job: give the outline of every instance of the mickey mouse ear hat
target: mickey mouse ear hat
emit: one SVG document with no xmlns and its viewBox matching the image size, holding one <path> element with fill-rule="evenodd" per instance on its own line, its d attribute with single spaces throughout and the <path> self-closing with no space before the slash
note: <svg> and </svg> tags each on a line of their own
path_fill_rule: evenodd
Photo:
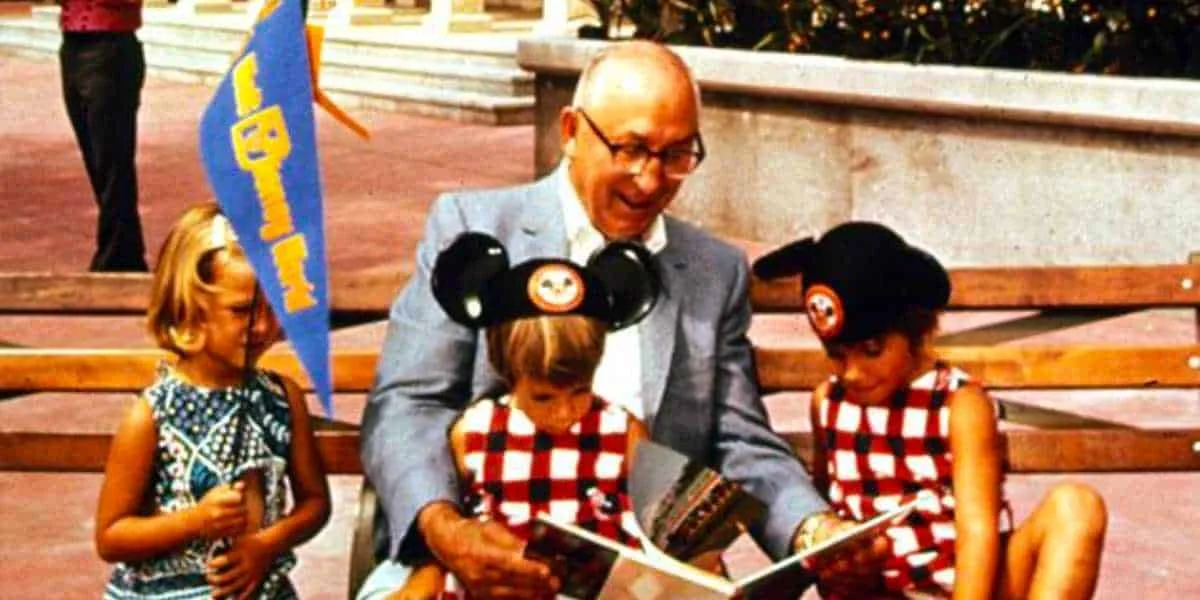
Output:
<svg viewBox="0 0 1200 600">
<path fill-rule="evenodd" d="M 601 249 L 584 268 L 565 259 L 541 258 L 528 260 L 510 269 L 507 254 L 500 242 L 484 233 L 464 233 L 437 257 L 432 274 L 432 285 L 435 298 L 453 321 L 472 327 L 485 327 L 514 319 L 541 315 L 580 314 L 600 319 L 616 330 L 639 321 L 652 309 L 658 297 L 660 283 L 649 254 L 640 246 L 623 242 L 614 243 Z"/>
<path fill-rule="evenodd" d="M 651 254 L 642 246 L 627 242 L 615 242 L 607 245 L 595 253 L 588 262 L 588 267 L 604 285 L 608 291 L 611 303 L 610 323 L 613 330 L 620 329 L 640 321 L 654 308 L 661 290 L 661 281 Z"/>
<path fill-rule="evenodd" d="M 458 236 L 452 244 L 438 255 L 434 267 L 431 280 L 433 294 L 438 303 L 452 320 L 467 325 L 477 325 L 492 318 L 484 309 L 494 309 L 483 297 L 486 287 L 497 276 L 509 270 L 509 261 L 506 250 L 497 240 L 487 235 L 469 232 Z"/>
<path fill-rule="evenodd" d="M 799 274 L 803 277 L 803 303 L 810 323 L 824 343 L 852 343 L 879 336 L 895 325 L 907 309 L 914 308 L 940 310 L 946 306 L 950 295 L 950 281 L 944 268 L 932 255 L 908 244 L 892 230 L 878 223 L 864 222 L 849 222 L 831 229 L 818 240 L 806 238 L 772 251 L 755 262 L 753 269 L 756 276 L 767 279 Z"/>
</svg>

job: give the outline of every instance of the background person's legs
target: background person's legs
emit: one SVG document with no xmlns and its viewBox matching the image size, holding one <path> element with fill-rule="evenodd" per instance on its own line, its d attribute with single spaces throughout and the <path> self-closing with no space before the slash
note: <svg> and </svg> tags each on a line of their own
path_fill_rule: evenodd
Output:
<svg viewBox="0 0 1200 600">
<path fill-rule="evenodd" d="M 138 199 L 135 160 L 137 137 L 137 114 L 145 72 L 144 56 L 141 44 L 133 33 L 109 34 L 65 34 L 61 57 L 64 98 L 99 210 L 95 251 L 89 268 L 93 271 L 147 271 L 141 224 L 137 209 Z"/>
</svg>

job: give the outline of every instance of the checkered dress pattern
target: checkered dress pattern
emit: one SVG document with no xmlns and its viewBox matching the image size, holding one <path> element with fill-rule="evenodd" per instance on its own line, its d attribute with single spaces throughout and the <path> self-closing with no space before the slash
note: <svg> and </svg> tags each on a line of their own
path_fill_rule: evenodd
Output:
<svg viewBox="0 0 1200 600">
<path fill-rule="evenodd" d="M 534 518 L 541 512 L 556 520 L 575 524 L 603 536 L 637 548 L 637 542 L 622 526 L 622 520 L 634 519 L 628 495 L 624 468 L 631 416 L 626 410 L 596 397 L 588 412 L 565 433 L 553 434 L 537 430 L 525 413 L 512 407 L 510 396 L 498 400 L 482 399 L 472 404 L 462 415 L 466 446 L 463 462 L 470 475 L 465 487 L 465 504 L 480 520 L 498 520 L 521 538 L 528 539 Z M 449 573 L 442 598 L 463 598 L 468 597 Z"/>
<path fill-rule="evenodd" d="M 912 381 L 908 389 L 897 392 L 887 406 L 865 406 L 854 401 L 836 376 L 832 379 L 828 397 L 817 406 L 818 423 L 823 434 L 819 440 L 825 452 L 830 480 L 830 502 L 841 517 L 866 520 L 923 490 L 934 491 L 939 501 L 936 506 L 920 506 L 904 524 L 889 528 L 887 533 L 892 543 L 892 557 L 884 564 L 884 583 L 892 591 L 940 589 L 950 593 L 954 586 L 955 502 L 952 490 L 952 459 L 949 440 L 950 408 L 948 398 L 971 379 L 964 371 L 941 364 Z"/>
</svg>

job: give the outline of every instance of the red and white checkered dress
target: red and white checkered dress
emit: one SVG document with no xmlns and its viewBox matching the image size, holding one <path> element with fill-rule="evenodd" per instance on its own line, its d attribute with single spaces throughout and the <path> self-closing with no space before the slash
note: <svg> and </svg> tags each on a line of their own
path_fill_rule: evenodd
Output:
<svg viewBox="0 0 1200 600">
<path fill-rule="evenodd" d="M 634 547 L 638 545 L 621 521 L 634 519 L 624 471 L 631 416 L 627 411 L 596 396 L 588 412 L 565 433 L 553 434 L 537 430 L 525 413 L 512 407 L 510 396 L 498 400 L 482 399 L 469 406 L 461 417 L 465 434 L 465 455 L 462 460 L 470 476 L 464 488 L 467 508 L 483 520 L 495 520 L 505 525 L 518 537 L 528 540 L 535 515 L 545 513 L 557 521 L 571 523 Z M 443 598 L 467 598 L 466 592 L 448 573 Z"/>
<path fill-rule="evenodd" d="M 889 406 L 864 406 L 848 396 L 837 377 L 832 378 L 828 397 L 817 406 L 817 416 L 830 479 L 830 501 L 841 518 L 868 519 L 925 489 L 934 492 L 939 500 L 936 506 L 921 505 L 904 524 L 889 528 L 887 533 L 892 543 L 892 556 L 884 563 L 884 583 L 889 591 L 934 590 L 952 591 L 954 586 L 955 502 L 952 490 L 952 457 L 950 449 L 950 396 L 971 379 L 965 372 L 939 363 L 934 369 L 916 378 L 905 391 L 896 393 Z M 1002 522 L 1003 530 L 1011 524 Z"/>
</svg>

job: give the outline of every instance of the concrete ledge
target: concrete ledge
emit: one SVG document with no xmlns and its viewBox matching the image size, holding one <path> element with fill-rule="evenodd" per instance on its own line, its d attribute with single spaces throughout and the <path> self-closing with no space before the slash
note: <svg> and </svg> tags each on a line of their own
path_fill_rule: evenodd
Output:
<svg viewBox="0 0 1200 600">
<path fill-rule="evenodd" d="M 685 184 L 671 212 L 721 235 L 772 245 L 819 232 L 847 219 L 865 219 L 885 222 L 954 266 L 1179 263 L 1197 248 L 1200 232 L 1200 81 L 1112 77 L 941 66 L 917 66 L 805 55 L 677 47 L 700 81 L 705 103 L 702 128 L 709 159 Z M 558 112 L 569 102 L 580 69 L 606 42 L 544 38 L 520 42 L 517 63 L 536 74 L 535 163 L 538 174 L 548 172 L 559 160 Z"/>
<path fill-rule="evenodd" d="M 839 57 L 687 47 L 674 48 L 687 61 L 705 91 L 720 92 L 883 109 L 1039 123 L 1200 137 L 1200 81 L 1068 74 L 1014 70 L 849 60 Z M 540 73 L 577 74 L 589 58 L 601 50 L 607 42 L 562 39 L 520 41 L 517 57 L 520 67 Z"/>
</svg>

